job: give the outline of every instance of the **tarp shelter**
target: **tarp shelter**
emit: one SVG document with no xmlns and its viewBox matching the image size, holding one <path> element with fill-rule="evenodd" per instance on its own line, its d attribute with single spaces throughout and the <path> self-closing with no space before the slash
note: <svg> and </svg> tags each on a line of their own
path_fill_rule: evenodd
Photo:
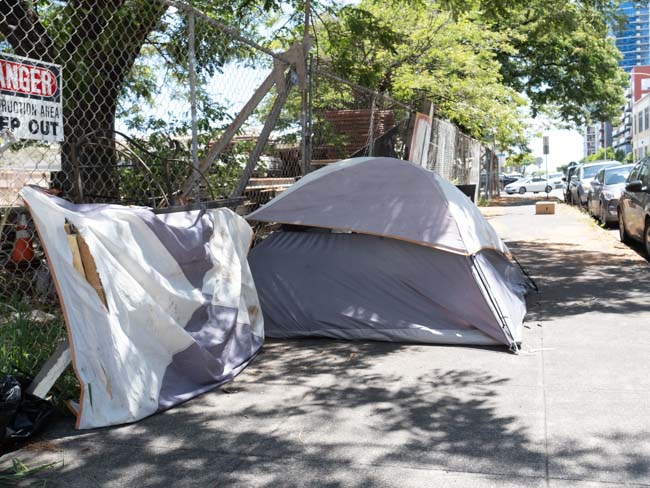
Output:
<svg viewBox="0 0 650 488">
<path fill-rule="evenodd" d="M 335 338 L 434 343 L 486 345 L 502 344 L 512 347 L 521 341 L 522 324 L 525 313 L 525 279 L 519 268 L 511 262 L 509 250 L 473 203 L 455 187 L 435 173 L 409 162 L 391 158 L 367 157 L 341 161 L 309 174 L 273 200 L 248 216 L 248 220 L 288 224 L 252 249 L 249 260 L 260 298 L 267 336 L 284 338 L 318 336 Z"/>
<path fill-rule="evenodd" d="M 67 326 L 74 368 L 81 386 L 77 423 L 79 429 L 131 422 L 172 406 L 231 380 L 251 361 L 263 344 L 264 330 L 257 294 L 247 261 L 247 253 L 252 240 L 252 230 L 245 220 L 226 208 L 155 215 L 149 208 L 112 205 L 75 205 L 33 188 L 24 188 L 20 193 L 29 208 L 40 236 L 59 295 Z M 70 228 L 80 237 L 76 244 L 90 255 L 98 283 L 89 282 L 87 260 L 81 268 L 75 249 L 70 244 Z"/>
</svg>

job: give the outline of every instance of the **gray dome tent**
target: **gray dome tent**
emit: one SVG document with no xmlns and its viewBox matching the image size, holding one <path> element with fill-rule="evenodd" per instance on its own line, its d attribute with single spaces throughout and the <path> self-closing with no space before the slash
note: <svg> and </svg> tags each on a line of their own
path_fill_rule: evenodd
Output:
<svg viewBox="0 0 650 488">
<path fill-rule="evenodd" d="M 371 157 L 344 160 L 307 175 L 278 197 L 248 216 L 248 220 L 298 225 L 301 231 L 277 231 L 252 250 L 249 260 L 264 316 L 266 335 L 270 337 L 322 337 L 432 343 L 486 345 L 502 344 L 513 347 L 521 341 L 522 324 L 525 313 L 525 280 L 518 267 L 511 262 L 509 250 L 471 201 L 450 183 L 433 172 L 411 163 L 393 158 Z"/>
</svg>

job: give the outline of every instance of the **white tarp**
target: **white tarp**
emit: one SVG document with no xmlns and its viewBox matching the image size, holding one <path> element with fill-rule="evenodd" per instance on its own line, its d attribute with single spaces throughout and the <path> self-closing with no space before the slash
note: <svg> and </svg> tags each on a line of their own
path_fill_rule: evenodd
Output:
<svg viewBox="0 0 650 488">
<path fill-rule="evenodd" d="M 30 209 L 54 276 L 68 328 L 74 367 L 82 388 L 77 428 L 88 428 L 131 422 L 184 401 L 230 380 L 247 365 L 261 347 L 264 337 L 263 322 L 256 291 L 247 261 L 253 231 L 245 220 L 226 209 L 154 215 L 148 208 L 111 205 L 74 205 L 32 188 L 24 188 L 20 194 Z M 67 222 L 73 225 L 86 243 L 95 262 L 106 300 L 106 307 L 92 286 L 74 267 L 72 254 L 64 227 Z"/>
</svg>

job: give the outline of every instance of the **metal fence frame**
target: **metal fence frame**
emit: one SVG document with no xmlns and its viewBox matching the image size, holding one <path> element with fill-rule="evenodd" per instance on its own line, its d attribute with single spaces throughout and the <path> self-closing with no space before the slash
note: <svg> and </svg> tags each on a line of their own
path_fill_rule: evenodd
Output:
<svg viewBox="0 0 650 488">
<path fill-rule="evenodd" d="M 418 109 L 391 97 L 351 82 L 314 65 L 307 28 L 303 38 L 284 52 L 275 52 L 248 38 L 239 31 L 182 1 L 163 0 L 160 4 L 167 8 L 163 16 L 172 15 L 175 21 L 187 25 L 187 78 L 188 128 L 182 133 L 141 134 L 113 125 L 109 133 L 103 129 L 67 134 L 65 142 L 55 145 L 28 143 L 13 140 L 11 132 L 0 133 L 0 254 L 0 300 L 15 300 L 28 308 L 20 312 L 20 317 L 29 316 L 29 309 L 43 308 L 56 312 L 58 301 L 32 221 L 23 219 L 27 212 L 18 202 L 17 191 L 22 184 L 40 185 L 77 203 L 108 202 L 152 206 L 157 213 L 226 204 L 244 215 L 282 192 L 300 177 L 338 159 L 366 155 L 407 157 L 412 119 Z M 263 59 L 268 71 L 261 81 L 244 80 L 246 99 L 229 122 L 218 129 L 201 127 L 199 114 L 205 87 L 201 80 L 197 34 L 211 28 L 230 43 L 248 49 Z M 495 174 L 493 153 L 447 120 L 433 118 L 427 165 L 455 184 L 480 186 L 481 171 Z M 61 339 L 65 334 L 60 316 L 41 325 L 31 320 L 19 321 L 34 334 L 34 350 L 49 351 L 54 337 Z M 108 154 L 115 165 L 107 172 L 97 168 L 95 188 L 87 192 L 84 174 L 93 172 L 98 159 Z M 38 369 L 43 357 L 21 349 L 22 367 L 31 375 Z M 26 232 L 33 255 L 27 260 L 15 260 L 16 243 Z M 0 329 L 14 322 L 4 317 L 17 307 L 10 305 L 0 310 Z M 0 25 L 11 20 L 0 8 Z M 256 117 L 261 125 L 259 129 L 246 123 Z M 307 1 L 304 25 L 309 25 L 309 5 Z M 293 112 L 286 106 L 298 102 L 300 109 Z M 259 239 L 268 229 L 260 228 L 255 236 Z M 173 98 L 157 95 L 166 103 L 174 102 Z M 98 192 L 99 183 L 106 184 L 108 190 Z M 5 161 L 12 161 L 12 168 L 2 169 Z M 68 392 L 72 381 L 70 374 L 64 390 Z M 63 70 L 79 67 L 63 63 Z M 12 343 L 5 348 L 13 358 Z M 13 346 L 23 349 L 26 344 L 17 342 Z M 289 129 L 281 124 L 289 117 Z M 0 51 L 6 51 L 8 46 L 0 43 Z M 87 103 L 81 98 L 70 103 Z"/>
</svg>

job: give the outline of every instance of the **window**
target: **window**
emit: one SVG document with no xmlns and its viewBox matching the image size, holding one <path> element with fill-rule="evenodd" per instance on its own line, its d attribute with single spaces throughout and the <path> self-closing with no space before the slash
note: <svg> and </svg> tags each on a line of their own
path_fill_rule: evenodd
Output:
<svg viewBox="0 0 650 488">
<path fill-rule="evenodd" d="M 644 130 L 643 125 L 643 112 L 640 111 L 638 114 L 637 121 L 637 132 L 641 132 Z"/>
<path fill-rule="evenodd" d="M 641 163 L 640 168 L 638 180 L 639 178 L 642 182 L 644 186 L 648 186 L 650 183 L 650 161 L 646 160 L 645 160 Z"/>
<path fill-rule="evenodd" d="M 638 179 L 639 171 L 639 170 L 641 163 L 639 163 L 633 168 L 628 177 L 628 182 L 634 181 Z"/>
<path fill-rule="evenodd" d="M 630 168 L 614 168 L 608 170 L 604 173 L 605 175 L 605 185 L 611 185 L 620 184 L 625 182 L 630 171 Z"/>
<path fill-rule="evenodd" d="M 650 129 L 650 107 L 646 107 L 644 111 L 644 124 L 646 131 L 649 127 Z"/>
<path fill-rule="evenodd" d="M 600 165 L 598 166 L 591 166 L 583 168 L 583 170 L 584 174 L 582 179 L 589 180 L 593 179 L 598 171 L 604 167 Z"/>
</svg>

